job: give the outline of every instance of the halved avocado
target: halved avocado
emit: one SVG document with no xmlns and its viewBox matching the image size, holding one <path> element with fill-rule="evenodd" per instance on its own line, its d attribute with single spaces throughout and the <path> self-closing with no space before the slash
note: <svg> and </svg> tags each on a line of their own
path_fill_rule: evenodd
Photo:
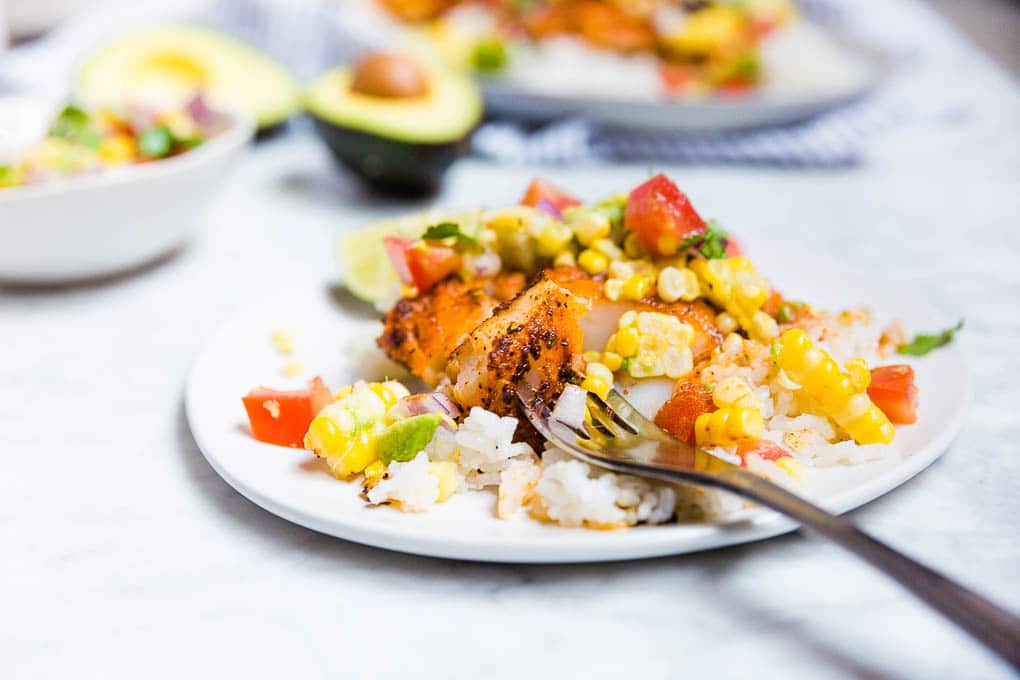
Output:
<svg viewBox="0 0 1020 680">
<path fill-rule="evenodd" d="M 85 60 L 78 73 L 77 96 L 91 106 L 121 106 L 138 103 L 160 106 L 179 106 L 201 91 L 212 108 L 250 116 L 262 130 L 280 124 L 300 108 L 301 95 L 298 83 L 286 68 L 262 52 L 228 35 L 198 25 L 171 25 L 149 29 L 123 36 L 104 46 Z"/>
<path fill-rule="evenodd" d="M 314 118 L 316 129 L 339 162 L 359 175 L 373 188 L 390 193 L 421 194 L 436 191 L 449 165 L 467 150 L 469 136 L 481 118 L 482 100 L 479 90 L 470 78 L 439 65 L 385 53 L 366 56 L 356 67 L 338 67 L 322 75 L 308 90 L 304 104 Z"/>
</svg>

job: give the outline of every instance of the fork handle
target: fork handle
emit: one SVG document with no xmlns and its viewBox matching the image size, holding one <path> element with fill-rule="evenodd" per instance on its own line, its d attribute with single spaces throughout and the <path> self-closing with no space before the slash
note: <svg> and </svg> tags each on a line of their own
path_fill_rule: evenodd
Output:
<svg viewBox="0 0 1020 680">
<path fill-rule="evenodd" d="M 797 521 L 805 527 L 835 542 L 887 574 L 916 596 L 937 610 L 1007 661 L 1016 669 L 1020 669 L 1020 619 L 967 588 L 897 551 L 859 529 L 848 520 L 838 517 L 787 491 L 780 486 L 740 468 L 735 467 L 720 474 L 720 486 L 765 505 Z"/>
</svg>

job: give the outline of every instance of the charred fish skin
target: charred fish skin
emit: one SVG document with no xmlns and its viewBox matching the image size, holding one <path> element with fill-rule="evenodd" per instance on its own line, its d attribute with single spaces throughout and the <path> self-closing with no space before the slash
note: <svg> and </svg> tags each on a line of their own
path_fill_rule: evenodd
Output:
<svg viewBox="0 0 1020 680">
<path fill-rule="evenodd" d="M 405 366 L 413 374 L 434 386 L 443 379 L 448 357 L 466 336 L 483 321 L 491 316 L 498 306 L 518 293 L 525 285 L 523 274 L 510 273 L 491 278 L 464 282 L 457 278 L 450 278 L 440 283 L 429 293 L 412 298 L 401 298 L 383 318 L 383 332 L 377 340 L 379 346 L 388 357 Z"/>
<path fill-rule="evenodd" d="M 557 398 L 566 383 L 575 380 L 583 368 L 581 354 L 583 334 L 577 320 L 585 310 L 585 303 L 551 280 L 543 278 L 510 301 L 498 308 L 491 317 L 476 328 L 453 353 L 447 370 L 453 397 L 458 403 L 476 405 L 501 415 L 518 417 L 521 423 L 518 438 L 540 449 L 542 440 L 538 433 L 527 427 L 514 394 L 514 386 L 520 381 L 527 381 L 540 397 L 551 402 Z"/>
</svg>

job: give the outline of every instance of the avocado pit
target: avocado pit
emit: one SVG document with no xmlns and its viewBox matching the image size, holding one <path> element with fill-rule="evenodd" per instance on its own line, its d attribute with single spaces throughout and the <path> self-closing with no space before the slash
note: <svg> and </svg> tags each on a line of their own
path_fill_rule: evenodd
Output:
<svg viewBox="0 0 1020 680">
<path fill-rule="evenodd" d="M 397 99 L 420 98 L 428 95 L 429 87 L 425 72 L 417 63 L 408 57 L 394 53 L 382 52 L 374 52 L 366 55 L 356 64 L 351 84 L 351 91 L 356 94 L 389 99 Z"/>
</svg>

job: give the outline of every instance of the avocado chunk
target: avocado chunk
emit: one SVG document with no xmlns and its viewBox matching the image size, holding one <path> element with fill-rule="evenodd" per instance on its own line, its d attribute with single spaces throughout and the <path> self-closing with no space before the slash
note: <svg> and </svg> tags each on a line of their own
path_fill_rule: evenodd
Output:
<svg viewBox="0 0 1020 680">
<path fill-rule="evenodd" d="M 388 464 L 394 461 L 401 462 L 406 462 L 411 460 L 428 445 L 440 424 L 441 420 L 440 416 L 436 414 L 423 414 L 395 422 L 379 435 L 376 441 L 376 452 L 378 456 L 384 463 Z"/>
<path fill-rule="evenodd" d="M 398 55 L 376 53 L 363 58 L 355 67 L 337 67 L 320 76 L 307 91 L 305 103 L 315 122 L 316 131 L 325 142 L 338 162 L 358 175 L 372 188 L 388 193 L 409 194 L 427 194 L 437 190 L 448 167 L 467 150 L 469 136 L 481 118 L 482 100 L 478 89 L 468 76 L 454 72 L 443 66 Z"/>
<path fill-rule="evenodd" d="M 143 104 L 161 108 L 183 105 L 201 91 L 212 109 L 248 116 L 262 131 L 283 122 L 300 108 L 301 95 L 300 88 L 292 74 L 282 65 L 258 50 L 228 35 L 198 25 L 169 25 L 131 33 L 108 43 L 85 60 L 78 73 L 76 87 L 78 98 L 92 106 L 124 107 L 130 104 Z"/>
</svg>

